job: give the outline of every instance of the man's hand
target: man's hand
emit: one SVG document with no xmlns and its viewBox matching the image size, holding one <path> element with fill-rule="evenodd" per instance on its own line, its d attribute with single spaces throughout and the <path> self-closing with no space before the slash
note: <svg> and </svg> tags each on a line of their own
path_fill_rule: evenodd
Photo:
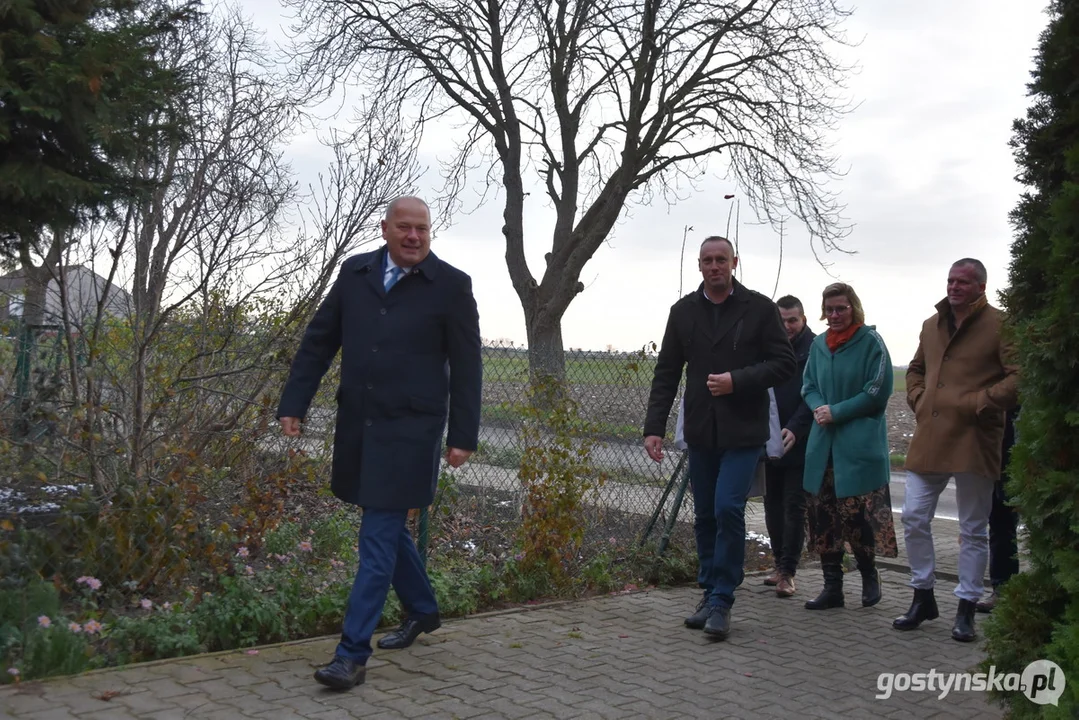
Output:
<svg viewBox="0 0 1079 720">
<path fill-rule="evenodd" d="M 784 456 L 795 446 L 797 440 L 795 435 L 788 429 L 784 428 L 781 432 L 782 448 Z"/>
<path fill-rule="evenodd" d="M 644 446 L 650 458 L 657 462 L 661 462 L 664 456 L 663 449 L 662 450 L 663 442 L 662 438 L 658 436 L 647 436 L 644 440 Z"/>
<path fill-rule="evenodd" d="M 449 447 L 447 450 L 446 455 L 446 460 L 451 467 L 456 469 L 463 465 L 470 457 L 472 455 L 472 451 Z"/>
<path fill-rule="evenodd" d="M 727 395 L 733 393 L 733 383 L 730 372 L 719 374 L 709 374 L 707 377 L 707 387 L 713 396 Z"/>
<path fill-rule="evenodd" d="M 829 405 L 823 405 L 814 410 L 814 418 L 819 425 L 826 425 L 833 422 L 831 410 Z"/>
<path fill-rule="evenodd" d="M 293 417 L 281 417 L 279 420 L 283 434 L 289 437 L 299 437 L 301 434 L 301 422 L 299 418 Z"/>
</svg>

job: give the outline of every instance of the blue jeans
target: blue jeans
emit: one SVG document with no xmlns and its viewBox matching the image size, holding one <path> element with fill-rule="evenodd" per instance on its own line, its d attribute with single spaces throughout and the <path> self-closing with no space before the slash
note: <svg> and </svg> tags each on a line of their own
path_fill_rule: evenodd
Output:
<svg viewBox="0 0 1079 720">
<path fill-rule="evenodd" d="M 416 618 L 438 612 L 437 603 L 424 567 L 407 526 L 407 510 L 382 510 L 365 508 L 359 534 L 359 566 L 349 598 L 343 625 L 341 640 L 336 650 L 337 654 L 363 664 L 372 653 L 370 640 L 378 625 L 391 584 L 400 599 L 406 617 Z"/>
<path fill-rule="evenodd" d="M 716 450 L 701 450 L 689 449 L 689 471 L 694 500 L 695 516 L 694 527 L 699 562 L 698 583 L 702 589 L 710 591 L 709 605 L 730 608 L 734 602 L 734 590 L 744 579 L 745 533 L 745 504 L 762 451 L 760 447 Z"/>
</svg>

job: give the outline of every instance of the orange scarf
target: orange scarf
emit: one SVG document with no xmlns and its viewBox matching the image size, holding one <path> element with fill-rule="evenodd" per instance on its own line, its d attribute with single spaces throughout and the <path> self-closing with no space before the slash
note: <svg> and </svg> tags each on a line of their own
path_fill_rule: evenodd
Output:
<svg viewBox="0 0 1079 720">
<path fill-rule="evenodd" d="M 839 349 L 838 348 L 850 340 L 858 330 L 862 327 L 862 323 L 854 323 L 845 330 L 837 332 L 829 329 L 826 334 L 826 343 L 833 354 Z"/>
</svg>

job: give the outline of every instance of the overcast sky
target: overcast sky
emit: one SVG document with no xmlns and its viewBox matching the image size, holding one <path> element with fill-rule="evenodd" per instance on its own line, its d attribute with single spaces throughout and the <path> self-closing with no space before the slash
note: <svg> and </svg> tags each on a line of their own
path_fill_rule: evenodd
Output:
<svg viewBox="0 0 1079 720">
<path fill-rule="evenodd" d="M 862 42 L 849 53 L 861 69 L 849 82 L 851 98 L 861 106 L 842 120 L 835 146 L 847 175 L 835 184 L 854 230 L 843 246 L 854 255 L 829 254 L 831 275 L 854 286 L 864 302 L 868 322 L 880 331 L 897 365 L 906 364 L 914 353 L 921 324 L 944 294 L 947 271 L 953 260 L 969 255 L 983 260 L 989 271 L 989 298 L 994 303 L 1006 279 L 1012 233 L 1007 218 L 1020 190 L 1008 141 L 1012 122 L 1028 106 L 1025 93 L 1039 32 L 1045 27 L 1044 1 L 958 0 L 906 0 L 901 3 L 875 0 L 858 7 L 846 27 L 851 38 Z M 631 208 L 581 276 L 587 288 L 572 304 L 562 323 L 566 347 L 635 349 L 661 338 L 669 307 L 678 297 L 682 228 L 691 226 L 684 265 L 683 291 L 693 288 L 701 281 L 695 265 L 696 248 L 705 236 L 725 232 L 728 203 L 723 194 L 741 194 L 736 186 L 717 177 L 684 202 Z M 473 276 L 484 338 L 525 341 L 523 314 L 504 265 L 500 196 L 476 213 L 460 216 L 432 242 L 435 253 Z M 775 297 L 790 293 L 803 299 L 813 329 L 824 329 L 819 317 L 820 290 L 833 279 L 811 258 L 806 232 L 792 223 L 787 226 L 783 264 Z M 752 225 L 753 218 L 743 202 L 740 241 L 743 283 L 771 297 L 776 283 L 779 237 L 769 226 Z M 550 248 L 550 216 L 537 192 L 526 207 L 526 241 L 534 275 L 541 275 L 542 255 Z M 242 0 L 242 6 L 273 40 L 281 36 L 282 11 L 274 0 Z M 316 168 L 308 143 L 294 147 L 299 172 L 309 174 Z M 425 148 L 438 148 L 446 138 L 432 137 Z"/>
</svg>

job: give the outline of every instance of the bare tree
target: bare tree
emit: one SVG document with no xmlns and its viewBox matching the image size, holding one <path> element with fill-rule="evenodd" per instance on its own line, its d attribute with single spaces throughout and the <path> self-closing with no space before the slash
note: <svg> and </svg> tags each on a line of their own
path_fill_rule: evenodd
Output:
<svg viewBox="0 0 1079 720">
<path fill-rule="evenodd" d="M 487 164 L 486 183 L 504 191 L 504 233 L 508 272 L 524 309 L 532 372 L 564 375 L 561 319 L 574 297 L 585 288 L 578 278 L 629 202 L 649 202 L 658 194 L 669 200 L 704 176 L 708 159 L 722 153 L 727 172 L 737 180 L 756 213 L 774 224 L 789 213 L 805 223 L 815 252 L 836 249 L 845 232 L 836 198 L 824 186 L 837 165 L 826 136 L 845 106 L 840 94 L 846 69 L 833 58 L 832 47 L 844 41 L 839 27 L 847 12 L 830 0 L 287 0 L 297 10 L 299 72 L 313 92 L 330 93 L 343 82 L 357 82 L 378 96 L 406 99 L 419 111 L 419 126 L 444 117 L 467 125 L 454 157 L 446 161 L 447 199 L 458 203 L 470 169 Z M 556 215 L 544 272 L 537 282 L 525 260 L 525 199 L 536 180 L 544 187 Z"/>
<path fill-rule="evenodd" d="M 210 15 L 190 25 L 166 51 L 190 79 L 189 93 L 175 99 L 193 121 L 181 138 L 140 169 L 146 181 L 157 189 L 147 200 L 131 205 L 124 221 L 100 233 L 91 228 L 71 253 L 87 261 L 105 256 L 109 283 L 121 276 L 131 281 L 131 305 L 118 330 L 103 297 L 95 316 L 76 328 L 91 347 L 81 393 L 88 406 L 82 450 L 93 460 L 88 467 L 95 485 L 107 490 L 115 483 L 115 459 L 120 442 L 127 473 L 136 478 L 158 477 L 192 459 L 213 456 L 206 448 L 223 434 L 252 432 L 267 419 L 266 403 L 288 366 L 287 357 L 346 254 L 376 235 L 378 215 L 389 200 L 414 188 L 416 142 L 402 138 L 379 109 L 358 113 L 351 132 L 334 135 L 326 142 L 335 156 L 326 176 L 308 195 L 301 193 L 283 156 L 285 145 L 298 128 L 302 110 L 273 69 L 250 23 L 233 9 Z M 97 448 L 98 436 L 110 439 Z M 73 379 L 80 374 L 71 362 Z"/>
</svg>

